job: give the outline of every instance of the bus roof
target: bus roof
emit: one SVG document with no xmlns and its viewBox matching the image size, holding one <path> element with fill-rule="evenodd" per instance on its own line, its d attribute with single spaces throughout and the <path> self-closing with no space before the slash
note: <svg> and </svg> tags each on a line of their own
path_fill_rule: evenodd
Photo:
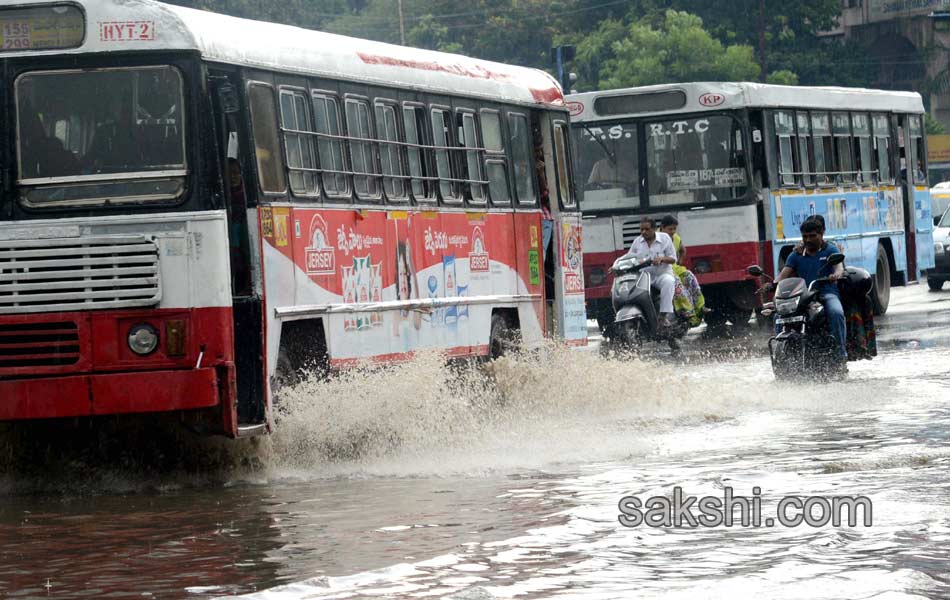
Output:
<svg viewBox="0 0 950 600">
<path fill-rule="evenodd" d="M 196 51 L 208 61 L 388 86 L 406 87 L 431 92 L 458 94 L 514 103 L 560 107 L 564 105 L 560 86 L 552 76 L 540 70 L 475 59 L 469 57 L 365 40 L 272 23 L 244 19 L 166 4 L 152 0 L 68 0 L 82 7 L 86 16 L 86 35 L 81 47 L 65 50 L 3 51 L 2 58 L 34 54 L 77 54 L 109 52 L 188 50 Z M 17 0 L 15 8 L 20 9 L 35 5 L 50 5 L 50 0 Z"/>
<path fill-rule="evenodd" d="M 761 108 L 793 108 L 812 109 L 886 111 L 904 113 L 922 113 L 924 109 L 920 94 L 913 92 L 889 91 L 858 88 L 787 86 L 745 82 L 697 82 L 659 85 L 575 94 L 565 96 L 573 121 L 586 121 L 613 118 L 715 111 L 752 107 Z"/>
</svg>

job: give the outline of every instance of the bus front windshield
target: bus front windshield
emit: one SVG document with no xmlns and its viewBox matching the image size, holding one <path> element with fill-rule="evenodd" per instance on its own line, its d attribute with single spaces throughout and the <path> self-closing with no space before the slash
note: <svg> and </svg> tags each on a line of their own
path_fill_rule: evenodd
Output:
<svg viewBox="0 0 950 600">
<path fill-rule="evenodd" d="M 624 123 L 601 126 L 591 123 L 577 123 L 572 126 L 576 155 L 575 159 L 577 176 L 580 182 L 582 208 L 584 212 L 631 209 L 640 208 L 638 145 L 638 126 L 634 123 Z"/>
<path fill-rule="evenodd" d="M 16 84 L 18 179 L 22 201 L 29 206 L 82 205 L 130 202 L 167 201 L 181 196 L 186 174 L 183 113 L 184 95 L 181 73 L 172 66 L 149 67 L 79 71 L 56 71 L 27 73 L 18 78 Z"/>
<path fill-rule="evenodd" d="M 574 139 L 577 150 L 577 171 L 582 179 L 582 205 L 585 212 L 685 205 L 731 200 L 743 197 L 748 187 L 747 162 L 742 129 L 739 120 L 729 115 L 709 115 L 695 118 L 676 118 L 607 124 L 600 126 L 594 123 L 578 123 L 574 125 Z M 638 149 L 645 148 L 645 160 L 640 160 Z M 645 164 L 646 172 L 640 173 Z"/>
<path fill-rule="evenodd" d="M 748 182 L 742 130 L 738 120 L 728 115 L 713 115 L 696 118 L 658 121 L 646 123 L 646 145 L 648 170 L 649 201 L 651 206 L 681 205 L 731 200 L 745 195 Z"/>
</svg>

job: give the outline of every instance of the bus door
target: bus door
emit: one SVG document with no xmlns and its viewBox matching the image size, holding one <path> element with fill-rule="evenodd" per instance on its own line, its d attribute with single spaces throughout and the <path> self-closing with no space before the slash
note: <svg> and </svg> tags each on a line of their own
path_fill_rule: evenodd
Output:
<svg viewBox="0 0 950 600">
<path fill-rule="evenodd" d="M 577 205 L 572 174 L 572 154 L 570 144 L 569 125 L 566 118 L 558 116 L 548 117 L 550 124 L 541 129 L 550 132 L 550 146 L 545 142 L 545 156 L 551 158 L 546 161 L 551 214 L 554 219 L 552 246 L 555 269 L 555 294 L 554 311 L 558 335 L 569 345 L 586 345 L 587 335 L 587 322 L 582 252 L 582 218 Z"/>
<path fill-rule="evenodd" d="M 914 239 L 916 269 L 908 273 L 916 279 L 920 277 L 923 271 L 934 268 L 933 223 L 930 189 L 927 180 L 927 157 L 922 119 L 920 115 L 911 115 L 909 119 L 909 127 L 904 131 L 909 131 L 909 148 L 908 179 L 913 182 L 908 186 L 909 210 L 906 215 L 908 237 Z M 908 243 L 908 253 L 911 254 L 911 247 Z"/>
<path fill-rule="evenodd" d="M 213 106 L 217 154 L 221 172 L 223 204 L 228 216 L 234 333 L 238 423 L 243 426 L 264 424 L 266 420 L 265 389 L 264 384 L 262 299 L 254 288 L 252 249 L 248 215 L 252 214 L 251 193 L 247 183 L 247 136 L 243 126 L 240 86 L 240 78 L 234 72 L 214 72 L 209 78 Z"/>
</svg>

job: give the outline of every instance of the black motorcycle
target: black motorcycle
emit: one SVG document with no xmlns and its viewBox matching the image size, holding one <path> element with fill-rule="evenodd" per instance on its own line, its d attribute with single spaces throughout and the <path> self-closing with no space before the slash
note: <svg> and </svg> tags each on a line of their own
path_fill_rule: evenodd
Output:
<svg viewBox="0 0 950 600">
<path fill-rule="evenodd" d="M 680 346 L 679 340 L 683 338 L 690 327 L 690 320 L 680 315 L 674 315 L 672 326 L 660 329 L 658 317 L 659 295 L 657 291 L 652 289 L 652 278 L 650 273 L 643 270 L 652 265 L 651 257 L 639 257 L 624 255 L 616 260 L 610 270 L 615 276 L 611 292 L 613 308 L 615 313 L 614 322 L 608 328 L 607 337 L 611 344 L 623 350 L 632 351 L 639 351 L 645 341 L 667 341 L 674 354 L 679 352 Z"/>
<path fill-rule="evenodd" d="M 790 379 L 802 377 L 814 377 L 827 378 L 840 374 L 842 370 L 837 357 L 837 341 L 831 333 L 830 324 L 825 310 L 819 299 L 818 288 L 831 280 L 827 276 L 816 279 L 808 286 L 803 278 L 795 277 L 784 279 L 777 284 L 773 301 L 764 304 L 761 314 L 767 317 L 774 314 L 776 327 L 782 329 L 768 341 L 773 372 L 777 379 Z M 837 281 L 843 305 L 847 315 L 849 303 L 864 301 L 871 290 L 872 279 L 866 270 L 854 267 L 846 267 L 844 276 Z M 844 254 L 836 253 L 828 257 L 827 264 L 830 268 L 842 263 Z M 748 273 L 753 276 L 771 279 L 758 265 L 748 267 Z"/>
</svg>

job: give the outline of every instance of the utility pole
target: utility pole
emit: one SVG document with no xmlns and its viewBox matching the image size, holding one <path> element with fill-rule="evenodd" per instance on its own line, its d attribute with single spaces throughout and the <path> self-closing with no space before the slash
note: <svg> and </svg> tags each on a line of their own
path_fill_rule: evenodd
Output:
<svg viewBox="0 0 950 600">
<path fill-rule="evenodd" d="M 551 49 L 551 59 L 555 66 L 556 76 L 558 81 L 561 85 L 563 93 L 567 94 L 571 93 L 571 86 L 576 76 L 572 73 L 568 73 L 565 68 L 566 64 L 574 59 L 575 55 L 575 46 L 569 45 L 558 46 Z"/>
<path fill-rule="evenodd" d="M 759 60 L 761 69 L 760 82 L 766 82 L 768 74 L 768 68 L 766 52 L 766 35 L 765 0 L 760 0 L 759 4 L 758 23 L 757 22 L 758 36 Z"/>
<path fill-rule="evenodd" d="M 397 0 L 398 12 L 399 23 L 400 33 L 400 42 L 402 46 L 406 44 L 404 23 L 403 6 L 402 0 Z"/>
</svg>

